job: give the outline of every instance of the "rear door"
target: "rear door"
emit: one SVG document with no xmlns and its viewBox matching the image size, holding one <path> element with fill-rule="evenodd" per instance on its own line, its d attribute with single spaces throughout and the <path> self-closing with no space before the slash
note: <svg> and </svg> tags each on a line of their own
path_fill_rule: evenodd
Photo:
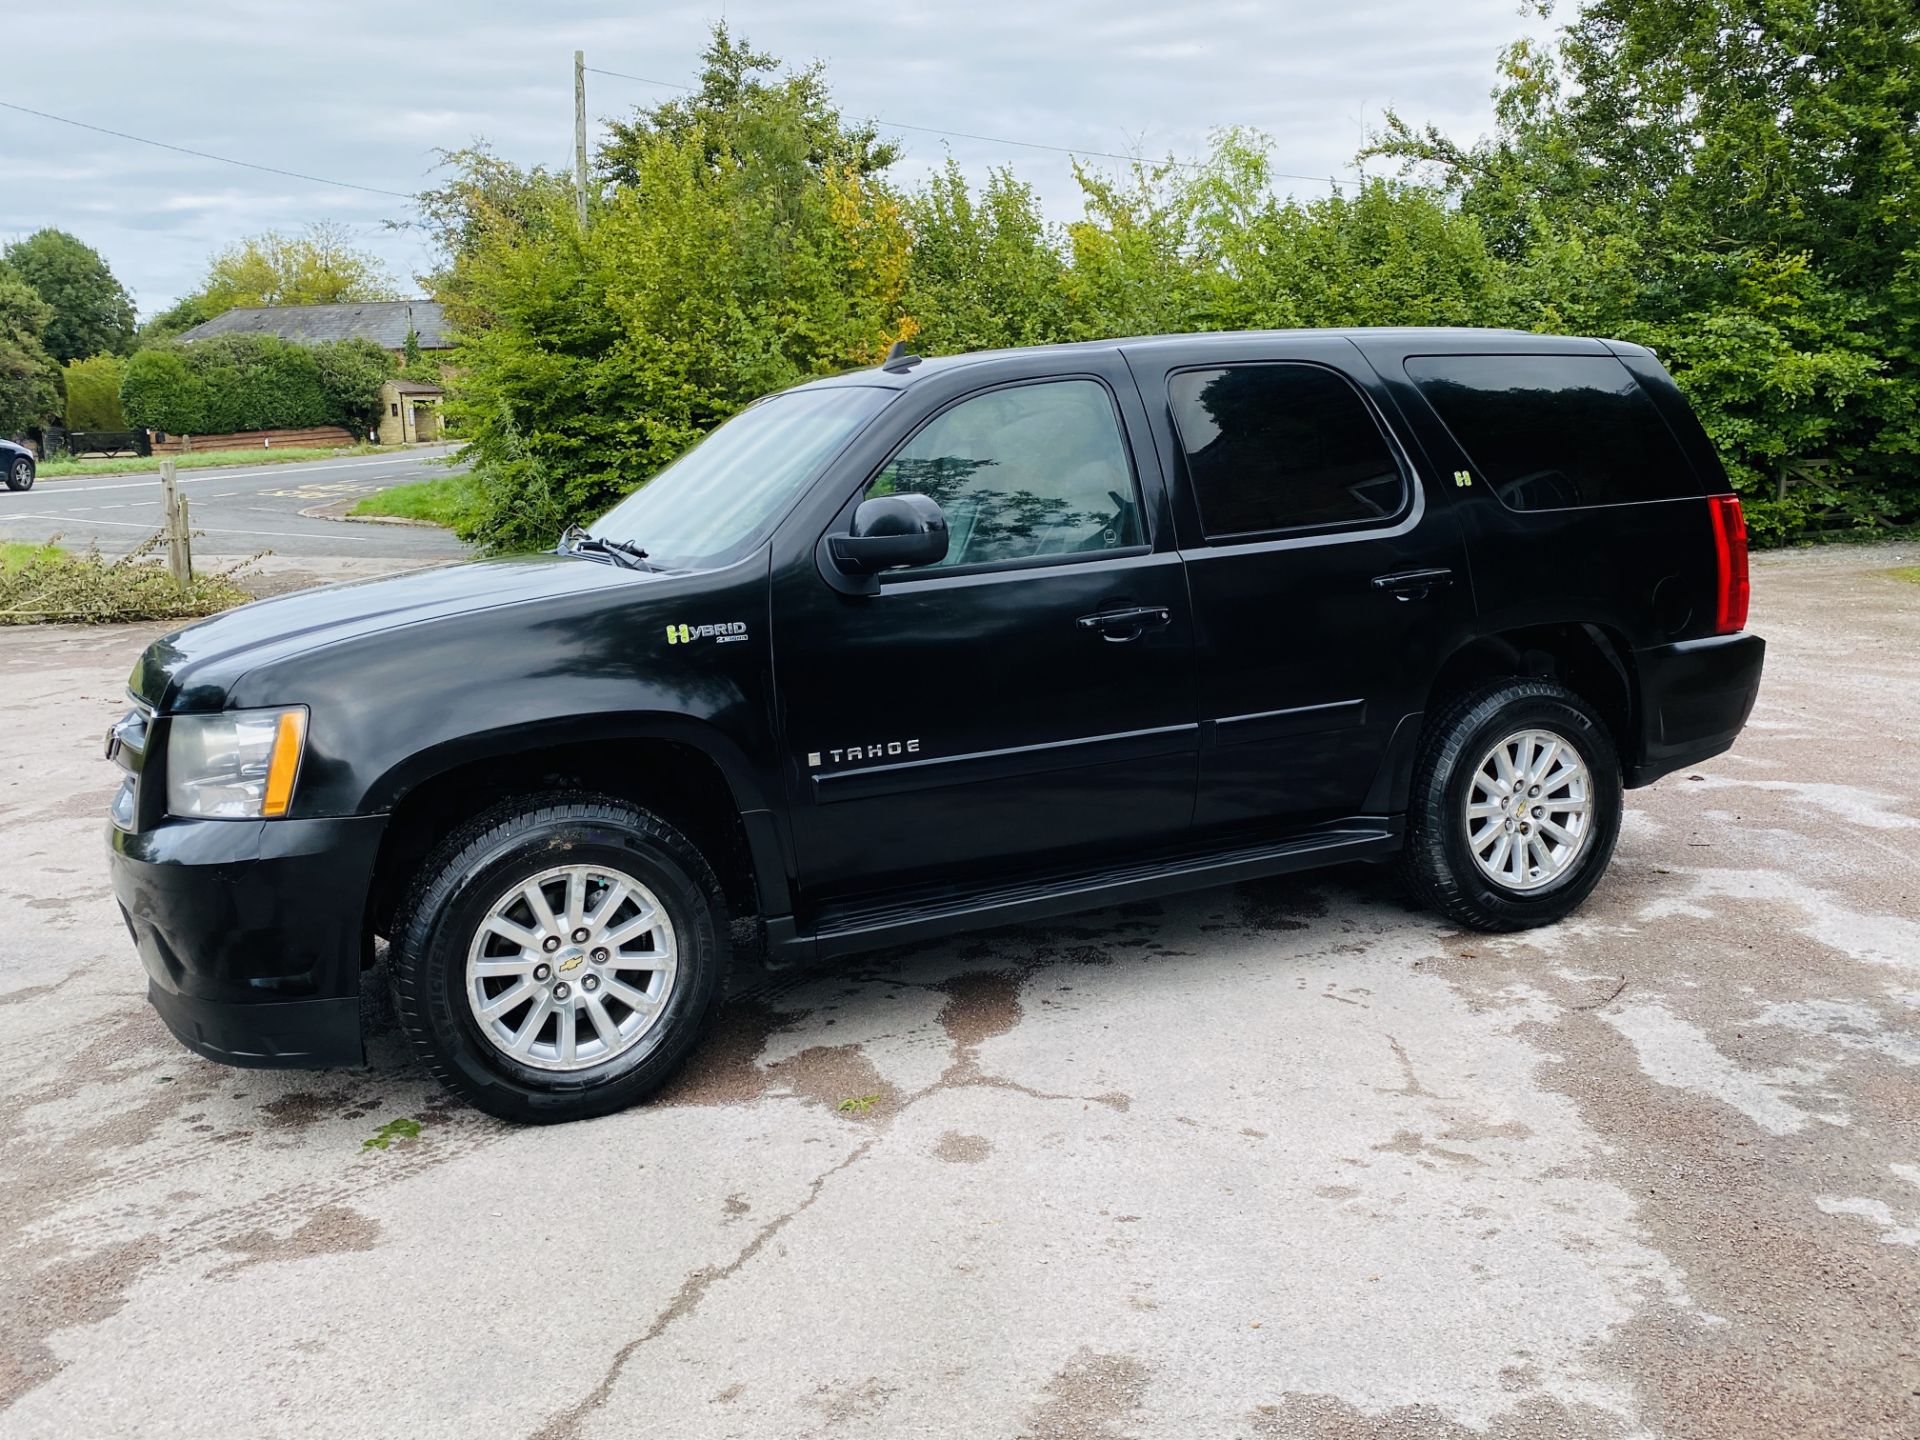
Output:
<svg viewBox="0 0 1920 1440">
<path fill-rule="evenodd" d="M 883 574 L 876 594 L 844 594 L 820 568 L 817 530 L 776 569 L 772 617 L 801 886 L 813 903 L 908 885 L 958 885 L 1149 848 L 1184 836 L 1192 814 L 1196 747 L 1191 610 L 1137 391 L 1118 354 L 1091 352 L 1066 373 L 977 366 L 956 382 L 934 375 L 917 381 L 901 409 L 911 416 L 877 467 L 846 474 L 830 533 L 842 533 L 863 494 L 924 493 L 941 505 L 952 539 L 945 563 Z"/>
<path fill-rule="evenodd" d="M 1201 832 L 1267 831 L 1391 808 L 1395 777 L 1407 770 L 1431 678 L 1470 625 L 1473 607 L 1463 545 L 1443 483 L 1419 472 L 1392 431 L 1378 378 L 1351 343 L 1338 337 L 1242 337 L 1160 343 L 1129 352 L 1167 461 L 1194 610 L 1198 704 L 1202 742 L 1195 822 Z"/>
</svg>

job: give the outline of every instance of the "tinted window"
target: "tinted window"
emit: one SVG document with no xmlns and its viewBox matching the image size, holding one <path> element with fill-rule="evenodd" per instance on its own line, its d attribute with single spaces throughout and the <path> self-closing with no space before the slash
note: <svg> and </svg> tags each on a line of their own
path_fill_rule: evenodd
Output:
<svg viewBox="0 0 1920 1440">
<path fill-rule="evenodd" d="M 1281 530 L 1380 521 L 1399 512 L 1405 495 L 1401 473 L 1375 421 L 1351 385 L 1334 372 L 1316 366 L 1283 363 L 1235 366 L 1179 373 L 1170 378 L 1170 399 L 1206 535 L 1213 539 Z"/>
<path fill-rule="evenodd" d="M 590 526 L 593 535 L 640 544 L 657 563 L 672 569 L 724 563 L 747 553 L 767 532 L 800 491 L 857 430 L 894 398 L 895 392 L 876 387 L 844 386 L 787 392 L 759 401 L 716 429 Z"/>
<path fill-rule="evenodd" d="M 950 543 L 944 566 L 976 565 L 1123 548 L 1140 544 L 1141 527 L 1132 472 L 1113 402 L 1103 385 L 1090 380 L 1062 380 L 995 390 L 966 400 L 937 416 L 894 457 L 867 488 L 866 494 L 920 493 L 939 503 L 949 525 Z"/>
<path fill-rule="evenodd" d="M 1601 505 L 1700 495 L 1701 489 L 1667 425 L 1625 365 L 1610 356 L 1456 356 L 1409 358 L 1405 367 L 1481 476 L 1510 508 L 1532 510 Z"/>
</svg>

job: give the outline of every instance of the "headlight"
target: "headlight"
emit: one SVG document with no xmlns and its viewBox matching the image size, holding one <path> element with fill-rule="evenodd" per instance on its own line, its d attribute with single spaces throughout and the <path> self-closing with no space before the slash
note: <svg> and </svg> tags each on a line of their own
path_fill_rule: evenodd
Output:
<svg viewBox="0 0 1920 1440">
<path fill-rule="evenodd" d="M 217 714 L 176 716 L 170 720 L 166 759 L 168 813 L 178 816 L 212 818 L 260 818 L 286 815 L 303 753 L 307 718 L 305 706 L 286 709 L 238 711 Z"/>
</svg>

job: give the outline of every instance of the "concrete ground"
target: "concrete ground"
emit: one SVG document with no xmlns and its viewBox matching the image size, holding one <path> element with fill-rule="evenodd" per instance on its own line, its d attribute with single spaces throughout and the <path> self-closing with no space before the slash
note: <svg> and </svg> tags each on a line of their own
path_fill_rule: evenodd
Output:
<svg viewBox="0 0 1920 1440">
<path fill-rule="evenodd" d="M 1515 938 L 1468 934 L 1405 907 L 1381 871 L 1349 868 L 904 950 L 735 1001 L 693 1065 L 659 1103 L 589 1125 L 514 1131 L 443 1099 L 384 1032 L 366 1072 L 242 1073 L 190 1058 L 151 1016 L 102 871 L 102 815 L 114 780 L 98 746 L 144 631 L 0 631 L 0 1432 L 9 1437 L 1106 1437 L 1903 1437 L 1920 1430 L 1920 587 L 1880 573 L 1920 559 L 1914 547 L 1769 556 L 1756 566 L 1754 626 L 1773 642 L 1754 723 L 1734 753 L 1633 796 L 1612 874 L 1573 923 Z M 420 1129 L 379 1149 L 363 1143 L 403 1117 Z"/>
</svg>

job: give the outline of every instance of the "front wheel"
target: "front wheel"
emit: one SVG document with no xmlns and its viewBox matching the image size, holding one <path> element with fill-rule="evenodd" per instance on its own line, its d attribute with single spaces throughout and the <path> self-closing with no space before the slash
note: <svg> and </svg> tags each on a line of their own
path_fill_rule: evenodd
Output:
<svg viewBox="0 0 1920 1440">
<path fill-rule="evenodd" d="M 631 1105 L 662 1084 L 697 1043 L 722 982 L 729 935 L 720 887 L 708 863 L 679 832 L 642 809 L 612 798 L 566 794 L 538 796 L 504 805 L 459 830 L 423 867 L 396 923 L 390 960 L 396 1012 L 414 1050 L 449 1088 L 489 1114 L 523 1123 L 551 1123 L 605 1114 Z"/>
<path fill-rule="evenodd" d="M 16 456 L 8 467 L 6 478 L 7 487 L 12 491 L 21 492 L 31 490 L 35 479 L 35 467 L 33 462 L 28 456 Z"/>
<path fill-rule="evenodd" d="M 1401 872 L 1416 897 L 1460 923 L 1481 930 L 1510 931 L 1554 923 L 1577 908 L 1602 878 L 1616 843 L 1622 807 L 1622 777 L 1615 748 L 1604 722 L 1582 698 L 1559 684 L 1518 678 L 1498 681 L 1454 699 L 1429 722 L 1415 767 Z"/>
</svg>

